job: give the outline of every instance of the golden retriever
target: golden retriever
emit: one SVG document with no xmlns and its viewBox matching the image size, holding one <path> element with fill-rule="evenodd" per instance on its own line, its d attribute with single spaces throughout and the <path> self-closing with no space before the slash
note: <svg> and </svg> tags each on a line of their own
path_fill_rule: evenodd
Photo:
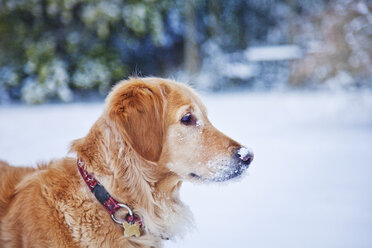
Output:
<svg viewBox="0 0 372 248">
<path fill-rule="evenodd" d="M 162 240 L 174 237 L 185 226 L 189 215 L 179 197 L 179 190 L 184 179 L 199 182 L 218 182 L 227 180 L 241 175 L 253 159 L 253 154 L 247 149 L 214 128 L 208 119 L 206 109 L 196 94 L 188 86 L 165 79 L 155 78 L 132 78 L 116 85 L 107 98 L 104 112 L 94 124 L 86 136 L 71 143 L 71 151 L 77 154 L 76 158 L 67 157 L 40 165 L 36 168 L 13 167 L 4 162 L 0 162 L 0 247 L 158 247 L 162 245 Z"/>
</svg>

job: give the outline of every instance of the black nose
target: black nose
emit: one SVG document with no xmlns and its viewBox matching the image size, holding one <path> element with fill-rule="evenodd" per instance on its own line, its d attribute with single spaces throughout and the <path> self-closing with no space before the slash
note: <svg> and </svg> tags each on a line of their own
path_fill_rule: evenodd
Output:
<svg viewBox="0 0 372 248">
<path fill-rule="evenodd" d="M 249 165 L 253 160 L 254 156 L 253 152 L 252 152 L 248 149 L 244 147 L 241 147 L 236 150 L 236 155 L 239 160 L 245 165 Z"/>
</svg>

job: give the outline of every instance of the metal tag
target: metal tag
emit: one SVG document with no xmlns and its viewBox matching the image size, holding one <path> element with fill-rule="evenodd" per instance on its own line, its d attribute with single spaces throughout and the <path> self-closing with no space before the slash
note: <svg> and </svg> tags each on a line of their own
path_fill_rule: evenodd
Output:
<svg viewBox="0 0 372 248">
<path fill-rule="evenodd" d="M 136 222 L 132 224 L 125 221 L 123 224 L 124 232 L 124 237 L 126 237 L 126 238 L 134 236 L 139 237 L 140 235 L 140 224 L 137 222 Z"/>
</svg>

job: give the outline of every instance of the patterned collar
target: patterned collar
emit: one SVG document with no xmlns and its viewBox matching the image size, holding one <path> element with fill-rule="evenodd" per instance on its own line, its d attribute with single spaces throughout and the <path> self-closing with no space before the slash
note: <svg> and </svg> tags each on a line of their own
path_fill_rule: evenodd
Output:
<svg viewBox="0 0 372 248">
<path fill-rule="evenodd" d="M 94 176 L 88 173 L 85 169 L 85 163 L 83 159 L 79 158 L 77 161 L 77 166 L 80 173 L 83 179 L 89 188 L 96 198 L 103 206 L 111 216 L 114 222 L 118 224 L 123 226 L 124 230 L 124 236 L 129 237 L 134 236 L 139 237 L 143 231 L 143 225 L 142 221 L 138 215 L 134 214 L 130 207 L 125 204 L 120 203 L 110 195 L 102 185 L 96 180 Z M 128 213 L 123 220 L 117 219 L 114 214 L 121 208 L 125 208 L 128 212 Z"/>
</svg>

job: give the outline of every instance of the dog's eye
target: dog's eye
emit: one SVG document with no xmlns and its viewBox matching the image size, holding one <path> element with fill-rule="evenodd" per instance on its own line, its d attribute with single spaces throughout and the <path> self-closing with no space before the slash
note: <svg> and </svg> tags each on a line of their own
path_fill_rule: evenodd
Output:
<svg viewBox="0 0 372 248">
<path fill-rule="evenodd" d="M 185 125 L 192 125 L 195 121 L 191 113 L 188 113 L 181 118 L 181 123 Z"/>
</svg>

